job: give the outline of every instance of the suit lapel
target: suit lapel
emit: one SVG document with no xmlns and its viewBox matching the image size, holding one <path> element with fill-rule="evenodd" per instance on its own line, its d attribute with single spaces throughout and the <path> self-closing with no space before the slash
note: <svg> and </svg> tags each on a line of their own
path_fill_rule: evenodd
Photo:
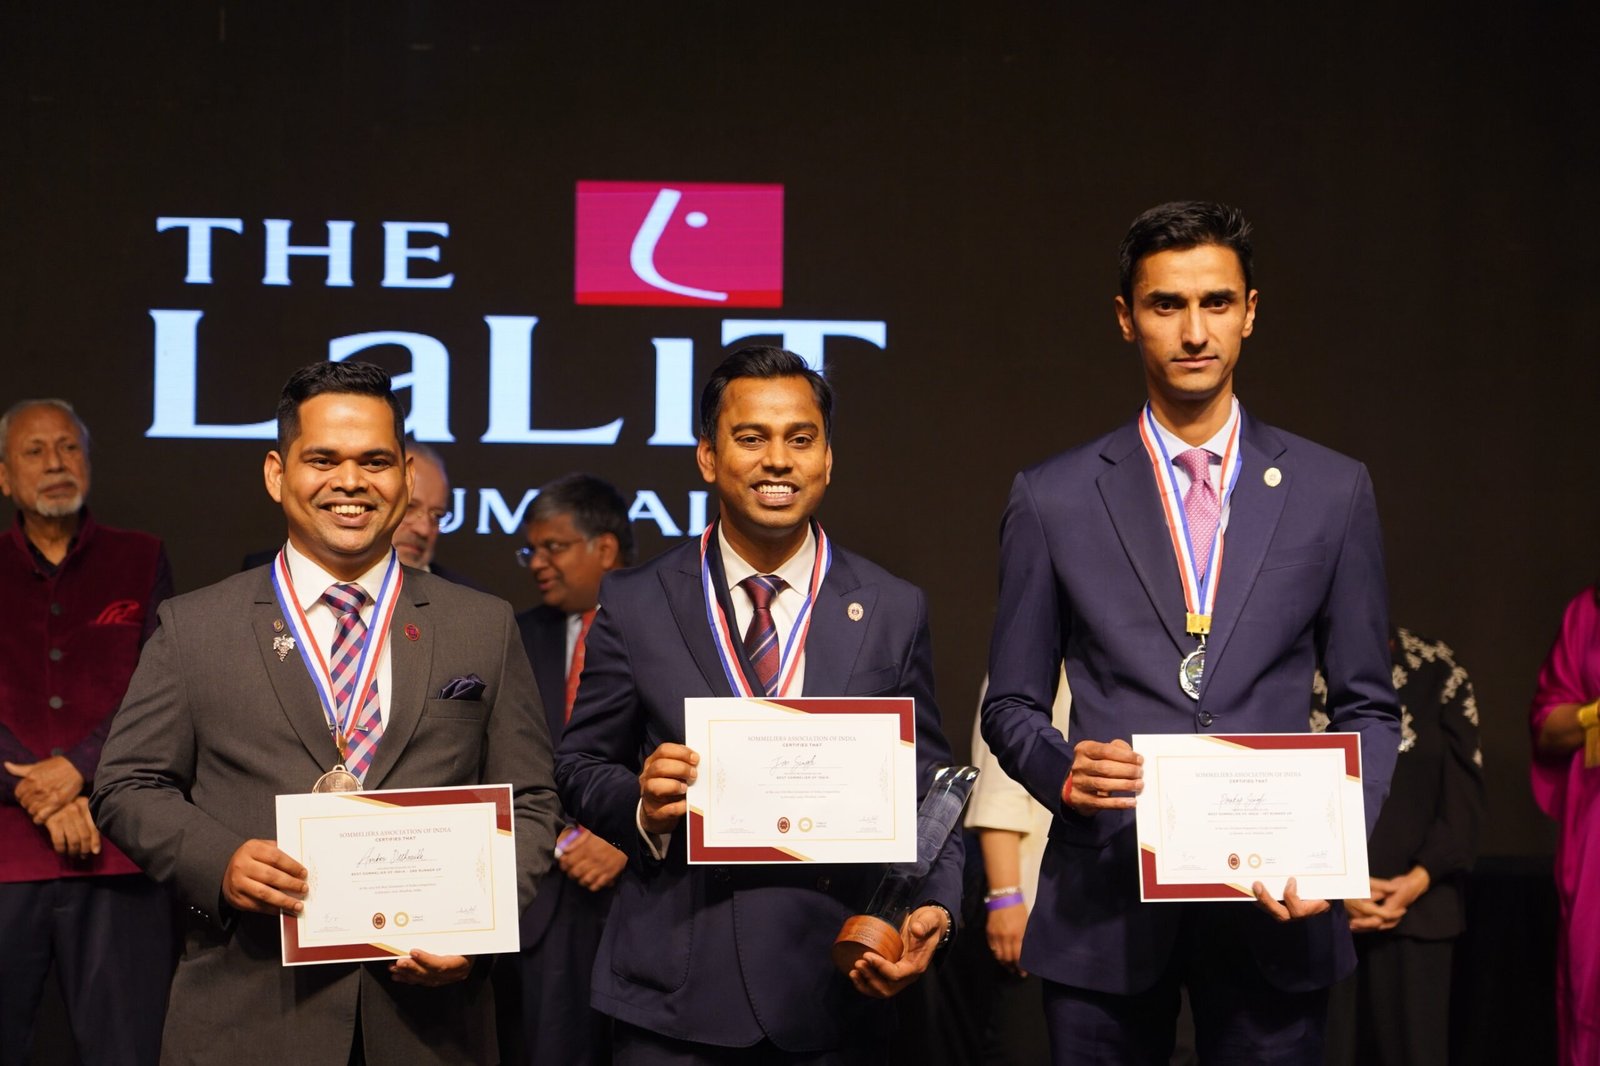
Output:
<svg viewBox="0 0 1600 1066">
<path fill-rule="evenodd" d="M 1275 487 L 1266 485 L 1263 474 L 1286 450 L 1281 438 L 1269 428 L 1241 414 L 1245 420 L 1241 434 L 1242 469 L 1231 499 L 1211 636 L 1207 639 L 1207 677 L 1215 672 L 1257 577 L 1286 502 L 1293 475 L 1290 470 L 1282 470 L 1284 481 Z"/>
<path fill-rule="evenodd" d="M 698 552 L 685 552 L 683 567 L 662 567 L 659 573 L 664 592 L 685 644 L 713 694 L 720 696 L 734 695 L 724 672 L 710 628 L 698 564 Z M 713 584 L 719 580 L 720 567 L 714 550 L 711 554 L 714 563 Z M 731 625 L 733 616 L 730 608 L 724 605 Z"/>
<path fill-rule="evenodd" d="M 1099 491 L 1122 546 L 1151 603 L 1176 648 L 1187 653 L 1196 643 L 1184 631 L 1186 608 L 1175 556 L 1148 456 L 1140 440 L 1136 422 L 1129 424 L 1109 437 L 1101 454 L 1111 465 L 1097 480 Z"/>
<path fill-rule="evenodd" d="M 406 570 L 388 637 L 391 682 L 383 697 L 387 711 L 383 735 L 378 744 L 363 785 L 367 790 L 378 789 L 417 729 L 425 700 L 432 694 L 428 691 L 433 647 L 432 627 L 424 609 L 428 604 L 426 584 L 429 579 L 412 570 Z M 407 627 L 412 626 L 417 639 L 409 637 Z"/>
<path fill-rule="evenodd" d="M 271 584 L 270 567 L 258 570 L 259 580 L 254 599 L 252 622 L 265 669 L 283 714 L 317 765 L 330 770 L 339 760 L 339 754 L 327 721 L 326 712 L 317 693 L 299 647 L 292 648 L 280 659 L 274 643 L 291 635 Z M 308 792 L 313 781 L 306 781 L 305 787 Z"/>
<path fill-rule="evenodd" d="M 849 563 L 835 546 L 833 562 L 812 607 L 812 617 L 805 650 L 803 695 L 835 695 L 845 693 L 867 631 L 872 624 L 877 588 L 862 587 Z M 861 607 L 860 620 L 852 620 L 849 609 L 853 604 Z"/>
</svg>

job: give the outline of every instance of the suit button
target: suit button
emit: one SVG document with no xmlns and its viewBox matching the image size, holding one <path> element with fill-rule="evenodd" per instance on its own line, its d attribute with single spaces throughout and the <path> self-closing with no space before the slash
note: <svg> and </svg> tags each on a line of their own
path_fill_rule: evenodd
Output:
<svg viewBox="0 0 1600 1066">
<path fill-rule="evenodd" d="M 727 870 L 722 867 L 715 867 L 711 872 L 712 879 L 718 883 L 725 884 L 729 882 L 730 876 Z"/>
<path fill-rule="evenodd" d="M 1203 727 L 1210 727 L 1214 722 L 1214 717 L 1208 712 L 1200 712 L 1198 719 L 1199 724 Z"/>
<path fill-rule="evenodd" d="M 825 893 L 831 889 L 831 879 L 825 875 L 817 879 L 816 885 L 817 891 Z"/>
</svg>

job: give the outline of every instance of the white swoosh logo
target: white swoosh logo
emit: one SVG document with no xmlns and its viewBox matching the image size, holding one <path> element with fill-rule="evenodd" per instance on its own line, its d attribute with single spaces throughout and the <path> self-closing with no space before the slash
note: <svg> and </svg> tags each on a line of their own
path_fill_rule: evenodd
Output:
<svg viewBox="0 0 1600 1066">
<path fill-rule="evenodd" d="M 726 301 L 729 293 L 696 288 L 673 282 L 663 277 L 654 264 L 655 249 L 682 195 L 678 189 L 662 188 L 635 236 L 630 251 L 630 265 L 635 274 L 646 283 L 661 290 L 689 297 L 713 301 Z"/>
</svg>

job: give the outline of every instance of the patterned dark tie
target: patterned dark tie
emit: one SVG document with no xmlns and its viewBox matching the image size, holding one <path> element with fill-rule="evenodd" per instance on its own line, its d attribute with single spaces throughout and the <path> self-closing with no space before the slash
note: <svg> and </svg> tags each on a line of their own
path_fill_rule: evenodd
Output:
<svg viewBox="0 0 1600 1066">
<path fill-rule="evenodd" d="M 780 661 L 780 650 L 777 631 L 770 609 L 773 597 L 786 586 L 786 582 L 777 576 L 757 574 L 746 578 L 739 583 L 751 600 L 754 610 L 744 637 L 744 648 L 748 660 L 754 669 L 766 695 L 771 696 L 776 694 Z"/>
<path fill-rule="evenodd" d="M 366 592 L 356 584 L 333 584 L 320 598 L 338 615 L 331 653 L 330 668 L 336 705 L 342 712 L 349 706 L 357 679 L 356 674 L 367 627 L 359 613 L 368 600 Z M 382 725 L 375 673 L 356 712 L 355 729 L 346 758 L 346 768 L 363 782 L 382 734 Z M 374 654 L 382 654 L 383 648 L 374 648 Z"/>
</svg>

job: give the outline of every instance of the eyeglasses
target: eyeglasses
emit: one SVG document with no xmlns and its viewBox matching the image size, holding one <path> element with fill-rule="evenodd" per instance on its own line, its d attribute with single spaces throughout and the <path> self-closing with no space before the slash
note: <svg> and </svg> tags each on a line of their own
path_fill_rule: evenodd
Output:
<svg viewBox="0 0 1600 1066">
<path fill-rule="evenodd" d="M 424 508 L 418 501 L 411 501 L 407 506 L 404 513 L 405 519 L 412 519 L 420 515 L 425 516 L 430 526 L 435 528 L 439 527 L 448 516 L 450 512 L 437 508 Z"/>
<path fill-rule="evenodd" d="M 552 559 L 563 554 L 576 545 L 586 541 L 582 540 L 556 541 L 548 540 L 539 543 L 535 546 L 529 546 L 518 549 L 514 553 L 514 558 L 518 566 L 525 567 L 530 567 L 535 559 L 541 554 Z"/>
</svg>

